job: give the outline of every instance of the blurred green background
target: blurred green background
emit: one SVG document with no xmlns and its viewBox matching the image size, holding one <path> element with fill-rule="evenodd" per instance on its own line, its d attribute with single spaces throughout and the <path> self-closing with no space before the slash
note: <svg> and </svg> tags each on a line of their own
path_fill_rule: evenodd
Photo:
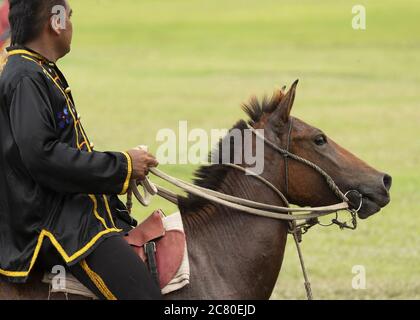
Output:
<svg viewBox="0 0 420 320">
<path fill-rule="evenodd" d="M 297 78 L 301 79 L 293 114 L 322 129 L 338 142 L 378 169 L 388 172 L 393 176 L 392 203 L 380 213 L 360 223 L 356 232 L 317 227 L 304 237 L 303 250 L 316 299 L 420 299 L 420 167 L 420 104 L 420 3 L 416 1 L 329 1 L 229 0 L 118 0 L 70 0 L 74 10 L 73 20 L 75 33 L 71 54 L 59 63 L 71 84 L 85 128 L 98 150 L 124 150 L 139 144 L 148 144 L 156 152 L 156 133 L 161 128 L 178 129 L 178 120 L 187 120 L 190 128 L 229 128 L 239 119 L 244 117 L 239 105 L 253 95 L 262 96 L 285 84 L 289 85 Z M 297 255 L 290 237 L 282 270 L 271 299 L 304 299 L 305 295 Z M 367 9 L 367 30 L 358 31 L 352 29 L 352 6 L 361 3 Z M 365 265 L 368 287 L 364 290 L 356 290 L 351 287 L 353 265 Z M 195 165 L 167 165 L 160 168 L 180 178 L 191 179 Z M 161 207 L 169 214 L 177 209 L 157 198 L 150 208 L 135 207 L 136 216 L 140 219 L 151 212 L 152 208 Z"/>
</svg>

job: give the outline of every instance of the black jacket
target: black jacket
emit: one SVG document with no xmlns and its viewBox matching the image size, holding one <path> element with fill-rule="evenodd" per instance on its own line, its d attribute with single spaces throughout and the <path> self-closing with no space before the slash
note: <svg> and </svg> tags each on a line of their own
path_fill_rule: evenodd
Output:
<svg viewBox="0 0 420 320">
<path fill-rule="evenodd" d="M 88 139 L 82 125 L 66 80 L 55 64 L 34 52 L 24 48 L 9 48 L 9 57 L 0 79 L 0 278 L 15 282 L 25 282 L 35 262 L 42 243 L 48 238 L 69 266 L 75 264 L 88 255 L 101 241 L 107 237 L 119 234 L 121 230 L 115 224 L 114 217 L 118 208 L 124 210 L 124 206 L 116 195 L 126 193 L 131 174 L 131 161 L 128 154 L 119 152 L 101 152 L 93 151 L 93 146 Z"/>
</svg>

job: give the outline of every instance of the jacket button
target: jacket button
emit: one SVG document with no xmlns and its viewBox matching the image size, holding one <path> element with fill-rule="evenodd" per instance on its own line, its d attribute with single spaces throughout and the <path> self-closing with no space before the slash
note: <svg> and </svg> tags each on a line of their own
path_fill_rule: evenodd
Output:
<svg viewBox="0 0 420 320">
<path fill-rule="evenodd" d="M 80 120 L 81 118 L 81 116 L 78 112 L 77 114 L 77 119 Z"/>
<path fill-rule="evenodd" d="M 90 148 L 93 149 L 94 147 L 94 145 L 91 141 L 90 146 Z"/>
<path fill-rule="evenodd" d="M 71 92 L 71 88 L 69 87 L 68 86 L 65 90 L 65 93 L 68 94 Z"/>
</svg>

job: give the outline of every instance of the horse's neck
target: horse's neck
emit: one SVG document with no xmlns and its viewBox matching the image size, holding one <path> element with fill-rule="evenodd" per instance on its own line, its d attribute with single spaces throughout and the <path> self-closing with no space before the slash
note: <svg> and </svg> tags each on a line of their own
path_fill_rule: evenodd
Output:
<svg viewBox="0 0 420 320">
<path fill-rule="evenodd" d="M 193 213 L 187 213 L 183 215 L 188 242 L 188 249 L 190 254 L 192 283 L 189 292 L 189 296 L 195 298 L 225 298 L 242 299 L 251 298 L 260 299 L 269 298 L 277 279 L 283 257 L 287 233 L 287 225 L 282 222 L 266 218 L 257 217 L 229 209 L 223 206 L 210 204 Z M 275 193 L 252 177 L 245 176 L 240 172 L 233 170 L 227 174 L 218 191 L 239 197 L 271 204 L 283 205 Z"/>
</svg>

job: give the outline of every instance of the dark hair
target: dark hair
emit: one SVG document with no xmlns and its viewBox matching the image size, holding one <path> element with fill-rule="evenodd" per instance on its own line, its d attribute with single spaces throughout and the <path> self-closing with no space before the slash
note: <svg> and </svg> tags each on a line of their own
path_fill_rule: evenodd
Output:
<svg viewBox="0 0 420 320">
<path fill-rule="evenodd" d="M 51 15 L 52 8 L 56 5 L 65 5 L 65 0 L 9 0 L 10 5 L 9 18 L 11 33 L 11 45 L 22 45 L 34 39 L 40 34 L 45 23 Z"/>
</svg>

